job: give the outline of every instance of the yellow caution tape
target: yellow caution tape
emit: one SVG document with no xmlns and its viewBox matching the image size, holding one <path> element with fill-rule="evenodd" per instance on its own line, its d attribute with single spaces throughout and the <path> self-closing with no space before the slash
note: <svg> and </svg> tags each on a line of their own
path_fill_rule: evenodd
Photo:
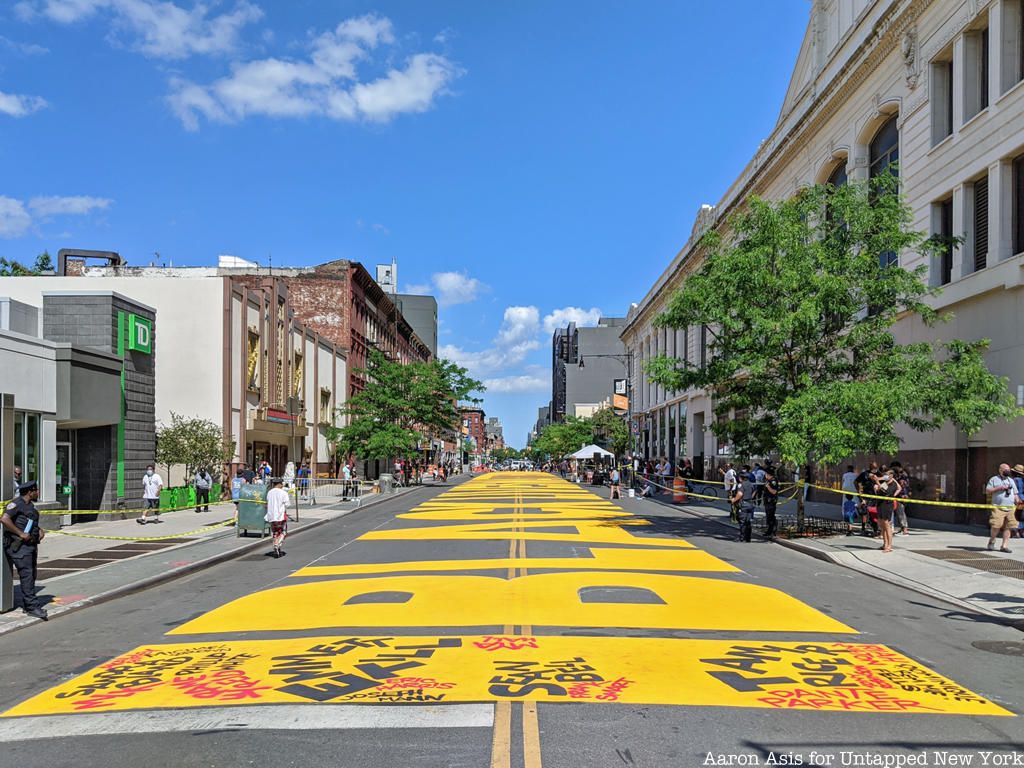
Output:
<svg viewBox="0 0 1024 768">
<path fill-rule="evenodd" d="M 807 486 L 821 490 L 843 495 L 857 496 L 858 498 L 895 501 L 906 504 L 953 507 L 981 509 L 1008 508 L 1013 505 L 998 506 L 1000 505 L 966 502 L 930 500 L 907 497 L 897 497 L 846 491 L 838 489 L 808 483 Z"/>
<path fill-rule="evenodd" d="M 190 536 L 212 531 L 234 523 L 234 519 L 230 519 L 190 531 L 160 536 L 115 536 L 80 533 L 63 530 L 57 530 L 47 531 L 50 533 L 82 538 L 87 538 L 107 540 L 132 541 L 156 541 Z M 41 567 L 46 567 L 44 562 Z"/>
</svg>

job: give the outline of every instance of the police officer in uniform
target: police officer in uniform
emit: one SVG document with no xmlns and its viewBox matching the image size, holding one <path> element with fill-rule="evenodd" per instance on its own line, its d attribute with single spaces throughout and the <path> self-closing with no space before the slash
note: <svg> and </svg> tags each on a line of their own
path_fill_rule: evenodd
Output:
<svg viewBox="0 0 1024 768">
<path fill-rule="evenodd" d="M 744 466 L 737 484 L 732 490 L 729 500 L 736 511 L 739 525 L 739 534 L 736 541 L 750 542 L 752 537 L 752 527 L 754 512 L 755 483 L 749 466 Z"/>
<path fill-rule="evenodd" d="M 0 520 L 3 530 L 3 548 L 8 559 L 18 571 L 24 611 L 27 615 L 46 620 L 47 616 L 37 595 L 36 582 L 38 545 L 46 535 L 39 525 L 40 516 L 33 502 L 39 498 L 38 486 L 36 482 L 27 482 L 19 486 L 19 494 L 14 500 L 8 503 Z"/>
</svg>

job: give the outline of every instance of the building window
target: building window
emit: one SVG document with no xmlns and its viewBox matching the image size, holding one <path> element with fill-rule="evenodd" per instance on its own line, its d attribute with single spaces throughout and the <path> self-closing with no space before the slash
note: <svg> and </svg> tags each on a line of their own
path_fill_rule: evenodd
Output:
<svg viewBox="0 0 1024 768">
<path fill-rule="evenodd" d="M 930 91 L 931 117 L 932 126 L 931 133 L 933 147 L 952 134 L 953 130 L 953 62 L 951 51 L 948 59 L 933 62 L 931 66 Z"/>
<path fill-rule="evenodd" d="M 35 481 L 41 481 L 40 472 L 41 462 L 40 415 L 15 410 L 14 417 L 14 465 L 22 468 L 22 482 Z"/>
<path fill-rule="evenodd" d="M 331 406 L 331 390 L 327 388 L 321 388 L 320 392 L 319 413 L 319 423 L 328 425 L 334 423 Z"/>
<path fill-rule="evenodd" d="M 940 251 L 936 259 L 936 265 L 937 273 L 935 279 L 935 285 L 945 285 L 951 282 L 952 278 L 953 246 L 953 200 L 949 199 L 936 203 L 933 208 L 934 235 L 940 246 Z"/>
<path fill-rule="evenodd" d="M 967 32 L 964 36 L 964 82 L 963 86 L 964 122 L 968 121 L 988 107 L 989 57 L 989 35 L 987 26 Z"/>
<path fill-rule="evenodd" d="M 899 131 L 897 123 L 897 117 L 893 115 L 877 132 L 869 145 L 870 174 L 871 178 L 883 175 L 887 172 L 893 175 L 898 175 L 897 163 L 899 158 Z"/>
<path fill-rule="evenodd" d="M 700 335 L 699 364 L 701 369 L 705 368 L 707 364 L 707 340 L 708 332 L 707 325 L 701 325 Z"/>
<path fill-rule="evenodd" d="M 1001 92 L 1005 93 L 1024 78 L 1024 0 L 1004 0 L 1001 9 L 1001 47 L 1000 52 Z"/>
<path fill-rule="evenodd" d="M 974 272 L 986 268 L 989 247 L 988 236 L 988 221 L 989 217 L 988 194 L 988 175 L 977 180 L 971 185 L 973 194 L 972 208 L 970 220 L 972 224 L 972 230 L 970 238 L 972 249 Z"/>
<path fill-rule="evenodd" d="M 897 116 L 892 116 L 876 133 L 869 146 L 869 175 L 873 178 L 889 173 L 894 176 L 898 176 L 899 145 L 899 131 L 897 123 Z M 894 266 L 898 264 L 898 254 L 893 251 L 887 251 L 880 254 L 879 258 L 881 267 Z"/>
<path fill-rule="evenodd" d="M 1012 182 L 1013 186 L 1012 199 L 1012 215 L 1013 249 L 1015 255 L 1024 252 L 1024 154 L 1014 160 L 1012 166 Z"/>
<path fill-rule="evenodd" d="M 846 166 L 847 164 L 845 157 L 835 168 L 827 179 L 827 184 L 828 184 L 834 187 L 839 187 L 845 185 L 848 179 Z"/>
</svg>

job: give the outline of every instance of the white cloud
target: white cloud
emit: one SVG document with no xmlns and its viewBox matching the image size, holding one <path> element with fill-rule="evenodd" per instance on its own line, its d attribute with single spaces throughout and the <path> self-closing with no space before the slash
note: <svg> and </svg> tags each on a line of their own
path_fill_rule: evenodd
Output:
<svg viewBox="0 0 1024 768">
<path fill-rule="evenodd" d="M 393 68 L 377 79 L 362 82 L 357 71 L 357 64 L 368 59 L 375 48 L 396 43 L 390 20 L 372 14 L 343 21 L 333 30 L 316 36 L 311 43 L 308 57 L 300 60 L 272 57 L 233 64 L 229 75 L 203 85 L 180 79 L 171 81 L 172 91 L 168 99 L 172 109 L 188 130 L 197 130 L 201 119 L 230 124 L 255 115 L 277 118 L 321 116 L 336 120 L 385 122 L 400 114 L 423 112 L 431 108 L 435 100 L 461 72 L 455 64 L 441 55 L 421 53 L 409 57 L 402 68 Z"/>
<path fill-rule="evenodd" d="M 450 306 L 472 302 L 478 298 L 479 294 L 488 289 L 485 284 L 463 272 L 439 272 L 431 275 L 429 283 L 408 284 L 405 289 L 405 293 L 420 295 L 436 295 L 439 306 Z"/>
<path fill-rule="evenodd" d="M 539 328 L 539 312 L 535 306 L 510 306 L 505 309 L 503 321 L 492 347 L 481 351 L 468 351 L 454 345 L 442 345 L 439 349 L 439 356 L 449 359 L 467 368 L 474 376 L 485 377 L 496 373 L 504 369 L 520 365 L 530 352 L 540 348 L 540 342 L 535 338 Z"/>
<path fill-rule="evenodd" d="M 29 232 L 35 220 L 48 220 L 53 217 L 62 216 L 86 215 L 94 211 L 107 209 L 113 203 L 111 199 L 86 196 L 41 196 L 31 198 L 27 204 L 17 199 L 0 196 L 0 238 L 18 238 Z"/>
<path fill-rule="evenodd" d="M 20 237 L 28 231 L 32 222 L 31 217 L 20 200 L 7 197 L 0 196 L 0 238 L 15 238 Z"/>
<path fill-rule="evenodd" d="M 441 272 L 432 274 L 431 280 L 438 293 L 438 303 L 442 306 L 450 306 L 474 301 L 484 287 L 480 281 L 464 273 L 454 272 Z"/>
<path fill-rule="evenodd" d="M 32 213 L 39 217 L 45 218 L 60 215 L 83 215 L 95 210 L 107 209 L 113 201 L 109 199 L 89 196 L 43 196 L 33 198 L 29 201 L 28 206 Z"/>
<path fill-rule="evenodd" d="M 514 375 L 502 377 L 485 379 L 484 383 L 488 393 L 514 393 L 537 392 L 549 390 L 552 382 L 539 376 L 529 375 Z"/>
<path fill-rule="evenodd" d="M 0 91 L 0 114 L 3 114 L 14 117 L 23 117 L 45 108 L 47 104 L 46 100 L 40 97 L 27 95 L 7 93 Z"/>
<path fill-rule="evenodd" d="M 595 327 L 602 314 L 601 310 L 597 308 L 585 309 L 570 306 L 554 310 L 544 317 L 543 327 L 546 333 L 551 334 L 558 328 L 565 327 L 568 323 L 573 322 L 579 327 Z"/>
<path fill-rule="evenodd" d="M 30 43 L 23 43 L 0 35 L 0 47 L 24 56 L 28 56 L 43 55 L 49 53 L 49 49 L 43 46 Z"/>
<path fill-rule="evenodd" d="M 157 58 L 180 59 L 195 54 L 213 54 L 229 52 L 237 48 L 240 31 L 246 26 L 263 18 L 262 10 L 247 0 L 238 0 L 228 12 L 211 15 L 208 3 L 198 2 L 189 10 L 169 0 L 35 0 L 35 2 L 20 2 L 15 8 L 16 14 L 25 21 L 43 17 L 59 23 L 71 24 L 101 13 L 109 16 L 113 31 L 128 34 L 130 46 L 148 56 Z"/>
</svg>

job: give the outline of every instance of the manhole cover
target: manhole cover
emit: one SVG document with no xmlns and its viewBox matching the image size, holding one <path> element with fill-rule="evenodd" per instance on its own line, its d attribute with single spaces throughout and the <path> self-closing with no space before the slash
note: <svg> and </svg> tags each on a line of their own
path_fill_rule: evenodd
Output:
<svg viewBox="0 0 1024 768">
<path fill-rule="evenodd" d="M 972 646 L 980 650 L 1003 655 L 1016 656 L 1024 657 L 1024 642 L 1004 641 L 977 641 L 972 643 Z"/>
</svg>

